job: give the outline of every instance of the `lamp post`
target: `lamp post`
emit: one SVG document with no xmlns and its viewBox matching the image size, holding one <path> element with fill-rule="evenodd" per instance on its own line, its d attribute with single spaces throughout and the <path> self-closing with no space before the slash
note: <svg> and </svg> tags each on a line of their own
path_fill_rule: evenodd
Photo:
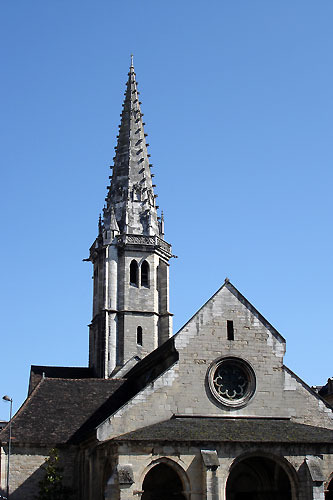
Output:
<svg viewBox="0 0 333 500">
<path fill-rule="evenodd" d="M 3 396 L 3 400 L 7 402 L 10 402 L 10 412 L 9 427 L 9 431 L 8 450 L 7 469 L 7 484 L 6 488 L 7 492 L 6 494 L 7 500 L 9 499 L 9 477 L 10 465 L 11 445 L 11 434 L 12 414 L 12 402 L 13 404 L 12 397 L 11 399 L 8 395 L 4 395 L 6 396 Z"/>
</svg>

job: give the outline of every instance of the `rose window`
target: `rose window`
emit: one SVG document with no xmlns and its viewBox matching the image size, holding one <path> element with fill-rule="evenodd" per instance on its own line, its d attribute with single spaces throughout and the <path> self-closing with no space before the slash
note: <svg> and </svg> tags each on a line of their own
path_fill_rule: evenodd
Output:
<svg viewBox="0 0 333 500">
<path fill-rule="evenodd" d="M 255 377 L 252 368 L 244 361 L 238 358 L 227 357 L 219 360 L 210 367 L 208 375 L 209 386 L 212 394 L 217 400 L 228 406 L 237 407 L 242 406 L 253 396 L 255 389 Z"/>
</svg>

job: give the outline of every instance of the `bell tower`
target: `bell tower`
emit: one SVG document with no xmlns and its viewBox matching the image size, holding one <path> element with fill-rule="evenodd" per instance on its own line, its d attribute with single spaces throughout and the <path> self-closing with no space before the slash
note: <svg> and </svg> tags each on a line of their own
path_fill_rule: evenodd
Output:
<svg viewBox="0 0 333 500">
<path fill-rule="evenodd" d="M 90 250 L 89 260 L 93 263 L 93 317 L 90 325 L 89 338 L 89 366 L 94 369 L 97 377 L 107 378 L 111 376 L 128 361 L 135 356 L 143 358 L 171 336 L 172 332 L 172 316 L 169 310 L 169 260 L 171 256 L 171 245 L 164 240 L 164 217 L 158 217 L 151 168 L 142 118 L 136 79 L 132 57 L 115 151 L 113 170 L 104 208 L 98 224 L 98 235 Z"/>
</svg>

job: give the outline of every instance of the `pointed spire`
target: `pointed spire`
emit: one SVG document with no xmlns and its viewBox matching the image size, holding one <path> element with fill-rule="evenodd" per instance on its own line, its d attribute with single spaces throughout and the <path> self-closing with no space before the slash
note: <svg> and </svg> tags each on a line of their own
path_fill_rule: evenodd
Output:
<svg viewBox="0 0 333 500">
<path fill-rule="evenodd" d="M 129 70 L 125 96 L 114 160 L 113 173 L 106 200 L 107 204 L 104 213 L 104 224 L 106 229 L 110 228 L 112 210 L 121 233 L 153 235 L 160 235 L 160 230 L 157 218 L 157 210 L 154 193 L 148 153 L 143 124 L 136 79 L 133 63 L 133 55 L 131 55 L 131 65 Z"/>
</svg>

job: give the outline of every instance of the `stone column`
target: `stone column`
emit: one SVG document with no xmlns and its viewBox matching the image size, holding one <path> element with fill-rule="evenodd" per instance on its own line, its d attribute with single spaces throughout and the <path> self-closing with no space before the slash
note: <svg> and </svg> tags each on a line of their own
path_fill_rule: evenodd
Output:
<svg viewBox="0 0 333 500">
<path fill-rule="evenodd" d="M 203 462 L 205 468 L 206 482 L 206 500 L 219 500 L 219 484 L 217 472 L 217 468 L 220 466 L 219 461 L 216 450 L 201 450 L 201 454 Z"/>
</svg>

